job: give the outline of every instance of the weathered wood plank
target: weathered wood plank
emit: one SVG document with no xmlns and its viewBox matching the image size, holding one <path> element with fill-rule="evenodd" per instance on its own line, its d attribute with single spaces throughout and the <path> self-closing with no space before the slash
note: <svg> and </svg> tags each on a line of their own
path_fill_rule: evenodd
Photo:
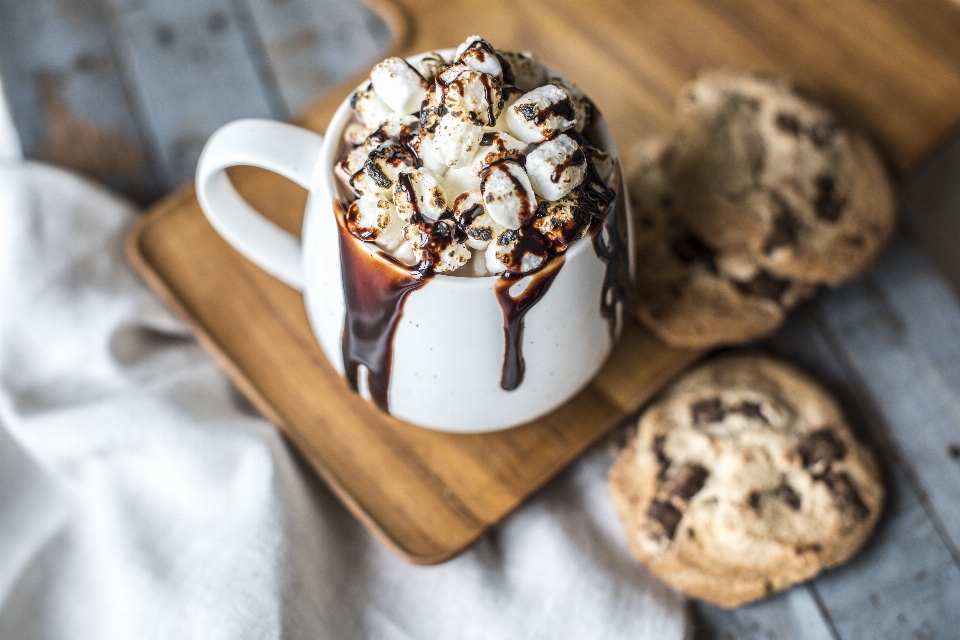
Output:
<svg viewBox="0 0 960 640">
<path fill-rule="evenodd" d="M 916 478 L 922 499 L 926 499 L 949 540 L 953 558 L 960 559 L 960 512 L 956 507 L 960 500 L 960 354 L 957 348 L 955 329 L 960 321 L 960 307 L 928 261 L 907 238 L 900 237 L 873 273 L 862 281 L 822 296 L 816 307 L 821 315 L 833 346 L 849 365 L 858 386 L 883 417 L 885 430 L 899 457 L 909 465 L 904 472 Z"/>
<path fill-rule="evenodd" d="M 837 640 L 835 635 L 821 613 L 813 592 L 805 585 L 799 585 L 785 592 L 764 600 L 732 610 L 727 610 L 703 603 L 697 603 L 694 608 L 695 639 L 703 640 Z"/>
<path fill-rule="evenodd" d="M 259 37 L 258 41 L 265 56 L 287 112 L 294 113 L 301 111 L 325 92 L 347 79 L 365 71 L 380 59 L 393 38 L 385 22 L 358 0 L 244 0 Z"/>
<path fill-rule="evenodd" d="M 956 294 L 960 295 L 960 253 L 957 249 L 957 240 L 960 236 L 960 132 L 950 138 L 946 143 L 925 160 L 916 172 L 905 179 L 901 185 L 902 209 L 905 222 L 934 262 L 944 273 Z"/>
<path fill-rule="evenodd" d="M 139 128 L 119 73 L 102 13 L 95 3 L 64 0 L 37 2 L 20 2 L 16 0 L 0 0 L 0 72 L 3 76 L 12 116 L 18 131 L 25 155 L 71 168 L 142 201 L 148 201 L 159 195 L 158 183 L 147 162 L 147 141 Z"/>
<path fill-rule="evenodd" d="M 816 578 L 810 585 L 839 636 L 845 640 L 905 637 L 949 637 L 960 625 L 960 611 L 952 604 L 960 601 L 960 574 L 935 520 L 925 508 L 893 452 L 887 433 L 886 414 L 877 411 L 869 401 L 870 393 L 849 370 L 850 366 L 839 359 L 826 338 L 812 309 L 805 314 L 795 318 L 765 345 L 772 351 L 806 368 L 837 396 L 854 430 L 874 447 L 884 470 L 888 495 L 886 511 L 875 535 L 863 550 L 847 563 Z"/>
<path fill-rule="evenodd" d="M 205 0 L 199 3 L 188 0 L 101 0 L 106 8 L 127 82 L 144 116 L 146 126 L 153 141 L 162 186 L 168 190 L 192 179 L 200 151 L 208 136 L 223 123 L 242 117 L 282 117 L 286 114 L 273 111 L 276 100 L 271 100 L 270 91 L 258 74 L 254 58 L 259 53 L 251 51 L 227 0 Z"/>
</svg>

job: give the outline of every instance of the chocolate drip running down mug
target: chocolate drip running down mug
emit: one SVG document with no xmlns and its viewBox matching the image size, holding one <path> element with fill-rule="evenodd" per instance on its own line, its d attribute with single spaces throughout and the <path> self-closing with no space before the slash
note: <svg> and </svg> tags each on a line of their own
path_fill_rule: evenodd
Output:
<svg viewBox="0 0 960 640">
<path fill-rule="evenodd" d="M 219 129 L 206 144 L 197 169 L 196 184 L 200 205 L 212 225 L 237 251 L 275 277 L 303 293 L 312 330 L 329 362 L 362 394 L 399 419 L 430 429 L 468 433 L 493 431 L 523 424 L 554 410 L 576 394 L 597 374 L 620 336 L 623 312 L 622 293 L 632 273 L 632 232 L 625 193 L 616 171 L 616 198 L 605 219 L 594 223 L 587 234 L 537 272 L 511 281 L 499 276 L 422 275 L 381 253 L 376 245 L 358 240 L 345 229 L 334 167 L 344 150 L 343 131 L 354 115 L 347 99 L 335 113 L 324 136 L 285 123 L 254 119 L 237 120 Z M 260 167 L 282 175 L 309 190 L 301 242 L 260 215 L 235 190 L 224 170 L 239 165 Z M 616 159 L 611 133 L 599 114 L 588 128 L 592 142 Z"/>
</svg>

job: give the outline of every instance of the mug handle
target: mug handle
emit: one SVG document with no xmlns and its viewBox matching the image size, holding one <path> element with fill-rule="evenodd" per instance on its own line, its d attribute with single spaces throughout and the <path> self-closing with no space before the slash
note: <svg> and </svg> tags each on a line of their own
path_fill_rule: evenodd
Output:
<svg viewBox="0 0 960 640">
<path fill-rule="evenodd" d="M 226 174 L 226 168 L 241 165 L 258 167 L 269 170 L 289 179 L 309 190 L 316 165 L 320 161 L 323 136 L 286 123 L 262 119 L 243 119 L 231 122 L 218 129 L 207 142 L 199 159 L 196 180 L 196 190 L 201 208 L 214 229 L 241 254 L 278 279 L 299 291 L 304 290 L 304 279 L 301 242 L 265 218 L 240 196 Z"/>
</svg>

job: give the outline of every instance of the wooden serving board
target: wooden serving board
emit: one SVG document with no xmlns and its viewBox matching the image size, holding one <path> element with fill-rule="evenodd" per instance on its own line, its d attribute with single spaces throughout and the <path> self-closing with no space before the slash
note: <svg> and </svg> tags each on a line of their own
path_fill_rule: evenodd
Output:
<svg viewBox="0 0 960 640">
<path fill-rule="evenodd" d="M 598 378 L 570 403 L 540 421 L 503 432 L 483 435 L 451 435 L 422 430 L 384 415 L 352 393 L 325 360 L 312 335 L 300 295 L 259 270 L 222 241 L 202 215 L 191 187 L 186 187 L 154 207 L 129 233 L 129 258 L 146 280 L 191 326 L 237 384 L 284 433 L 348 507 L 383 543 L 411 562 L 430 564 L 446 560 L 470 545 L 698 356 L 696 352 L 668 348 L 636 324 L 629 324 L 623 340 Z M 391 23 L 396 38 L 392 50 L 400 55 L 454 45 L 472 33 L 485 34 L 499 47 L 532 50 L 583 87 L 593 97 L 608 120 L 622 150 L 641 136 L 669 129 L 675 92 L 700 69 L 725 65 L 789 74 L 833 105 L 842 114 L 874 135 L 895 170 L 904 172 L 960 122 L 960 11 L 941 0 L 845 0 L 841 3 L 689 0 L 586 3 L 573 0 L 464 3 L 411 0 L 371 4 Z M 291 232 L 299 230 L 306 193 L 282 179 L 257 169 L 240 168 L 231 172 L 240 192 L 266 215 Z M 334 109 L 356 83 L 351 82 L 301 115 L 297 123 L 321 132 Z"/>
</svg>

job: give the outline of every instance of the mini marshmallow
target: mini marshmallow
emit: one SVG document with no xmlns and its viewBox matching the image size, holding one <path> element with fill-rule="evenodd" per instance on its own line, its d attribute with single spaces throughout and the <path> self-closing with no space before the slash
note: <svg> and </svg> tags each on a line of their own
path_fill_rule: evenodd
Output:
<svg viewBox="0 0 960 640">
<path fill-rule="evenodd" d="M 493 125 L 493 129 L 499 131 L 506 133 L 511 133 L 507 124 L 505 115 L 509 109 L 526 93 L 517 87 L 508 85 L 503 85 L 501 91 L 501 97 L 503 104 L 501 111 L 501 115 L 498 117 L 497 122 Z"/>
<path fill-rule="evenodd" d="M 456 271 L 470 260 L 471 254 L 465 244 L 456 241 L 456 223 L 448 216 L 432 224 L 412 223 L 405 225 L 403 232 L 406 241 L 412 246 L 414 255 L 417 263 L 429 262 L 436 273 Z"/>
<path fill-rule="evenodd" d="M 436 175 L 441 176 L 446 172 L 448 168 L 446 164 L 437 159 L 434 152 L 434 134 L 426 129 L 421 128 L 416 138 L 411 141 L 411 147 L 419 157 L 423 167 Z"/>
<path fill-rule="evenodd" d="M 414 167 L 416 163 L 415 157 L 406 149 L 392 140 L 388 140 L 371 150 L 362 168 L 351 177 L 350 184 L 359 195 L 370 195 L 383 193 L 388 194 L 392 191 L 394 182 L 401 171 Z"/>
<path fill-rule="evenodd" d="M 481 35 L 471 35 L 465 39 L 465 41 L 458 45 L 456 49 L 456 57 L 458 57 L 469 47 L 474 43 L 480 41 L 484 41 Z"/>
<path fill-rule="evenodd" d="M 350 185 L 350 180 L 364 165 L 370 153 L 377 145 L 375 144 L 371 145 L 363 143 L 350 151 L 340 162 L 335 165 L 335 175 L 346 184 Z"/>
<path fill-rule="evenodd" d="M 440 120 L 434 133 L 433 148 L 434 158 L 451 168 L 461 168 L 469 165 L 476 153 L 483 135 L 482 127 L 449 114 L 445 114 Z"/>
<path fill-rule="evenodd" d="M 505 83 L 514 85 L 525 91 L 530 91 L 546 83 L 548 73 L 546 68 L 538 58 L 527 52 L 518 53 L 506 51 L 500 51 L 500 60 L 507 63 L 503 71 Z"/>
<path fill-rule="evenodd" d="M 403 58 L 391 57 L 375 65 L 370 75 L 371 81 L 375 91 L 392 110 L 401 114 L 409 114 L 417 111 L 420 107 L 426 94 L 428 83 L 420 73 Z"/>
<path fill-rule="evenodd" d="M 445 191 L 452 195 L 457 195 L 474 190 L 479 190 L 481 182 L 479 174 L 475 172 L 472 163 L 471 166 L 461 168 L 449 169 L 443 176 L 443 183 Z"/>
<path fill-rule="evenodd" d="M 582 183 L 587 170 L 585 154 L 575 140 L 564 134 L 560 135 L 545 141 L 526 155 L 526 170 L 535 193 L 542 198 L 551 201 L 557 200 L 565 196 Z"/>
<path fill-rule="evenodd" d="M 393 204 L 381 194 L 379 195 L 365 195 L 351 203 L 347 211 L 345 219 L 348 230 L 357 238 L 364 241 L 374 241 L 379 246 L 387 251 L 394 251 L 404 242 L 402 221 L 397 215 Z"/>
<path fill-rule="evenodd" d="M 616 167 L 616 162 L 611 155 L 591 145 L 582 148 L 586 156 L 588 161 L 594 168 L 599 178 L 606 184 L 612 184 Z"/>
<path fill-rule="evenodd" d="M 428 90 L 425 98 L 422 104 L 420 114 L 420 120 L 421 128 L 428 131 L 433 132 L 439 123 L 441 116 L 445 113 L 446 109 L 439 102 L 438 94 L 436 84 L 432 84 Z"/>
<path fill-rule="evenodd" d="M 509 229 L 518 229 L 533 218 L 536 207 L 536 197 L 524 168 L 515 162 L 507 160 L 489 166 L 481 173 L 481 192 L 486 210 L 495 222 Z"/>
<path fill-rule="evenodd" d="M 373 91 L 367 90 L 361 90 L 354 93 L 351 99 L 351 105 L 358 115 L 362 123 L 371 130 L 378 128 L 383 121 L 394 112 L 387 103 L 383 101 L 379 95 Z"/>
<path fill-rule="evenodd" d="M 456 62 L 458 64 L 462 64 L 478 71 L 502 79 L 503 71 L 496 51 L 489 43 L 481 38 L 479 38 L 468 45 L 458 56 Z"/>
<path fill-rule="evenodd" d="M 376 130 L 371 133 L 371 136 L 376 136 L 380 142 L 390 138 L 397 139 L 403 137 L 408 137 L 419 128 L 419 119 L 415 116 L 392 113 L 384 119 L 384 120 Z"/>
<path fill-rule="evenodd" d="M 487 131 L 482 137 L 478 151 L 470 166 L 474 173 L 479 176 L 483 169 L 487 166 L 506 159 L 519 161 L 525 153 L 528 146 L 508 133 L 499 131 Z"/>
<path fill-rule="evenodd" d="M 570 96 L 575 115 L 575 122 L 572 128 L 577 132 L 582 132 L 589 125 L 592 120 L 593 114 L 595 108 L 593 103 L 580 88 L 568 80 L 558 77 L 551 77 L 549 82 L 563 89 Z"/>
<path fill-rule="evenodd" d="M 504 229 L 488 246 L 484 255 L 487 270 L 494 274 L 500 274 L 506 271 L 521 274 L 528 273 L 540 267 L 548 257 L 548 250 L 537 232 L 531 229 Z"/>
<path fill-rule="evenodd" d="M 501 83 L 492 75 L 480 72 L 461 64 L 455 64 L 442 71 L 436 78 L 438 99 L 448 114 L 477 125 L 490 126 L 495 124 L 502 108 L 501 95 Z"/>
<path fill-rule="evenodd" d="M 493 220 L 486 211 L 483 205 L 482 197 L 479 189 L 459 195 L 453 204 L 453 215 L 457 223 L 467 236 L 466 244 L 469 248 L 477 250 L 485 250 L 492 240 L 505 229 Z"/>
<path fill-rule="evenodd" d="M 538 207 L 535 218 L 531 226 L 542 234 L 556 254 L 565 251 L 568 246 L 583 236 L 588 228 L 591 221 L 579 204 L 581 195 L 576 191 L 564 197 L 553 202 L 542 201 Z"/>
<path fill-rule="evenodd" d="M 575 112 L 569 96 L 564 90 L 554 85 L 546 85 L 537 88 L 520 97 L 505 113 L 506 124 L 511 134 L 523 142 L 532 143 L 541 141 L 557 132 L 565 131 L 575 125 Z"/>
<path fill-rule="evenodd" d="M 351 121 L 345 126 L 344 133 L 344 141 L 348 144 L 353 147 L 363 144 L 368 137 L 374 131 L 361 122 L 357 121 Z"/>
<path fill-rule="evenodd" d="M 433 82 L 439 70 L 448 65 L 448 62 L 441 56 L 439 52 L 433 51 L 421 57 L 412 64 L 424 79 L 429 83 Z"/>
<path fill-rule="evenodd" d="M 402 172 L 395 181 L 393 196 L 393 201 L 399 216 L 405 221 L 416 220 L 415 213 L 427 221 L 433 221 L 440 217 L 447 209 L 447 202 L 446 195 L 438 177 L 427 170 L 421 168 Z"/>
<path fill-rule="evenodd" d="M 480 176 L 484 168 L 499 161 L 507 159 L 519 161 L 528 147 L 505 132 L 487 131 L 481 139 L 479 149 L 469 166 L 459 169 L 450 169 L 444 176 L 444 186 L 448 194 L 459 194 L 480 188 Z"/>
</svg>

